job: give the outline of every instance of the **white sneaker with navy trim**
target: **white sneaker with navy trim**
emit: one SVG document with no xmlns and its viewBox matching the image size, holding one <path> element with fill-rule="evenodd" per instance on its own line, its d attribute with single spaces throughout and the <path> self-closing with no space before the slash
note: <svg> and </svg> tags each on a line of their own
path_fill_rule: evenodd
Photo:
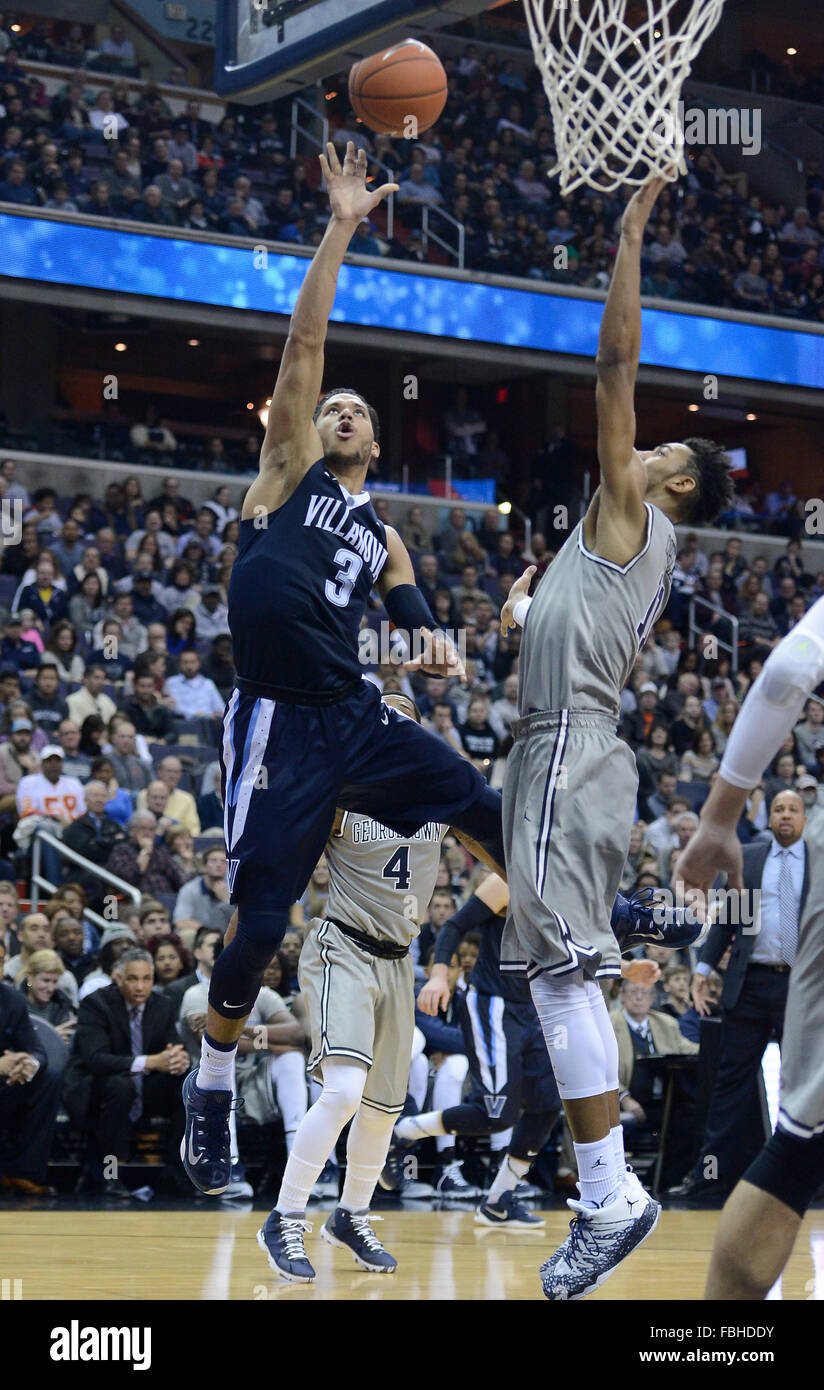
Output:
<svg viewBox="0 0 824 1390">
<path fill-rule="evenodd" d="M 661 1206 L 642 1188 L 634 1172 L 623 1179 L 616 1195 L 608 1205 L 596 1209 L 570 1199 L 568 1205 L 577 1215 L 570 1224 L 570 1234 L 559 1248 L 541 1267 L 543 1292 L 549 1300 L 576 1300 L 584 1297 L 602 1285 L 625 1258 L 653 1233 L 661 1212 Z"/>
</svg>

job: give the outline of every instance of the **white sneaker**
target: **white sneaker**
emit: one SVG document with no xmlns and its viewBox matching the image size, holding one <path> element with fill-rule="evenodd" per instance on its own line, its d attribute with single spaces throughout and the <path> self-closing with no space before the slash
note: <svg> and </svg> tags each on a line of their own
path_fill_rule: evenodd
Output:
<svg viewBox="0 0 824 1390">
<path fill-rule="evenodd" d="M 661 1206 L 650 1197 L 634 1173 L 623 1180 L 614 1199 L 603 1208 L 591 1208 L 571 1199 L 567 1205 L 578 1214 L 570 1224 L 570 1234 L 559 1248 L 541 1267 L 542 1287 L 547 1298 L 553 1300 L 578 1300 L 599 1287 L 628 1255 L 653 1233 L 661 1212 Z"/>
</svg>

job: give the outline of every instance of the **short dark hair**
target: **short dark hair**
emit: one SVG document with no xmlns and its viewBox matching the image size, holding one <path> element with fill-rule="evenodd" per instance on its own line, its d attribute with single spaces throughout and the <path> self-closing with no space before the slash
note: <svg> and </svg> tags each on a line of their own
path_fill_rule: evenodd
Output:
<svg viewBox="0 0 824 1390">
<path fill-rule="evenodd" d="M 366 405 L 373 430 L 374 439 L 376 443 L 380 443 L 380 427 L 379 418 L 374 408 L 359 391 L 352 388 L 336 388 L 327 392 L 322 396 L 313 413 L 313 421 L 316 422 L 326 402 L 332 397 L 343 394 L 356 396 Z"/>
<path fill-rule="evenodd" d="M 682 513 L 678 520 L 683 524 L 698 525 L 712 524 L 732 504 L 733 488 L 730 457 L 719 443 L 697 437 L 691 437 L 682 441 L 691 452 L 685 471 L 696 479 L 697 488 L 682 500 Z"/>
</svg>

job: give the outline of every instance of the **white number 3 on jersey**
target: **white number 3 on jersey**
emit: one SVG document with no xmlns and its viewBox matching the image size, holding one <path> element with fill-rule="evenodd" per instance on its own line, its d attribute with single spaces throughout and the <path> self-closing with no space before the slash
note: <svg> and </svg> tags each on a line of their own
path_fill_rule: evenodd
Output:
<svg viewBox="0 0 824 1390">
<path fill-rule="evenodd" d="M 337 606 L 343 607 L 348 605 L 353 589 L 361 570 L 363 562 L 360 556 L 345 548 L 339 548 L 334 557 L 334 562 L 342 567 L 336 573 L 335 580 L 327 580 L 325 586 L 325 593 L 328 600 Z"/>
</svg>

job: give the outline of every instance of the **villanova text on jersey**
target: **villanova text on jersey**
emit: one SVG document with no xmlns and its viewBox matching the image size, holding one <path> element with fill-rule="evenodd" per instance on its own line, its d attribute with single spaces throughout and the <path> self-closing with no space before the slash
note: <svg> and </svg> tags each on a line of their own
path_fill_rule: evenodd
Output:
<svg viewBox="0 0 824 1390">
<path fill-rule="evenodd" d="M 286 502 L 269 515 L 240 522 L 239 552 L 232 571 L 229 595 L 229 619 L 238 677 L 284 694 L 343 692 L 362 678 L 357 637 L 367 600 L 388 559 L 385 528 L 376 515 L 367 492 L 351 496 L 321 460 L 312 465 Z"/>
</svg>

